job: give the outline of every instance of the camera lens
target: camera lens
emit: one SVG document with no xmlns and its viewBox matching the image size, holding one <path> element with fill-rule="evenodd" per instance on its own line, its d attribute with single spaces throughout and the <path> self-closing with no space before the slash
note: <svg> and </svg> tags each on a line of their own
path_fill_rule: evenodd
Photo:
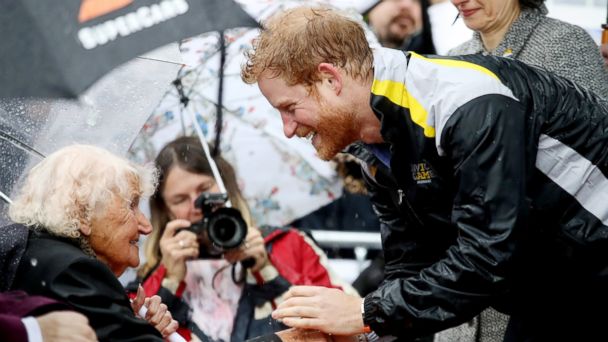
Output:
<svg viewBox="0 0 608 342">
<path fill-rule="evenodd" d="M 219 217 L 214 223 L 214 234 L 215 240 L 224 242 L 223 244 L 232 240 L 235 235 L 237 229 L 236 224 L 232 218 L 228 217 Z"/>
<path fill-rule="evenodd" d="M 225 250 L 237 247 L 244 241 L 247 231 L 247 227 L 238 210 L 231 208 L 220 208 L 215 211 L 209 221 L 208 226 L 208 231 L 209 239 L 213 245 Z"/>
</svg>

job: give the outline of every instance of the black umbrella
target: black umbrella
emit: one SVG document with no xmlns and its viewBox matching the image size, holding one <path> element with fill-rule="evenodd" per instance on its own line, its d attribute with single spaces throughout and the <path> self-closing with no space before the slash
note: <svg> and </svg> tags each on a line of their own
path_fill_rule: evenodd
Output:
<svg viewBox="0 0 608 342">
<path fill-rule="evenodd" d="M 219 31 L 234 27 L 255 27 L 259 25 L 242 8 L 231 0 L 70 0 L 54 1 L 21 0 L 0 2 L 0 31 L 2 35 L 0 46 L 0 97 L 76 97 L 99 78 L 115 67 L 154 48 L 208 31 Z"/>
</svg>

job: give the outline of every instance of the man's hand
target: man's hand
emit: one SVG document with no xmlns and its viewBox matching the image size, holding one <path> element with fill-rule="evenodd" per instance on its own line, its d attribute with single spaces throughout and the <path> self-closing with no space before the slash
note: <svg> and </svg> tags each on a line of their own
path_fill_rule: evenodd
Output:
<svg viewBox="0 0 608 342">
<path fill-rule="evenodd" d="M 361 298 L 346 294 L 340 290 L 330 288 L 311 286 L 293 286 L 286 294 L 284 303 L 283 301 L 272 314 L 273 318 L 282 321 L 285 325 L 296 328 L 307 329 L 314 329 L 319 330 L 325 333 L 337 335 L 354 335 L 363 332 L 364 325 L 361 313 Z"/>
<path fill-rule="evenodd" d="M 295 342 L 299 341 L 316 342 L 357 342 L 358 340 L 357 336 L 339 336 L 326 334 L 321 332 L 317 330 L 307 330 L 294 328 L 290 328 L 274 333 L 284 342 Z"/>
<path fill-rule="evenodd" d="M 42 336 L 44 342 L 82 341 L 86 342 L 91 341 L 97 341 L 96 334 L 90 326 L 87 317 L 79 313 L 68 311 L 54 311 L 38 317 L 36 319 L 40 328 Z"/>
</svg>

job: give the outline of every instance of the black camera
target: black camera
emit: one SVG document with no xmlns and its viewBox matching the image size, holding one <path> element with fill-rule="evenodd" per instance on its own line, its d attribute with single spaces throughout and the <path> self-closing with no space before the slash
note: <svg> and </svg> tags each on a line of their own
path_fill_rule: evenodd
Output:
<svg viewBox="0 0 608 342">
<path fill-rule="evenodd" d="M 197 234 L 199 242 L 199 258 L 209 258 L 218 257 L 226 251 L 240 246 L 245 240 L 247 233 L 247 226 L 239 210 L 233 208 L 223 207 L 228 199 L 227 193 L 210 193 L 204 192 L 195 200 L 195 206 L 201 209 L 203 214 L 203 220 L 194 223 L 187 229 Z"/>
</svg>

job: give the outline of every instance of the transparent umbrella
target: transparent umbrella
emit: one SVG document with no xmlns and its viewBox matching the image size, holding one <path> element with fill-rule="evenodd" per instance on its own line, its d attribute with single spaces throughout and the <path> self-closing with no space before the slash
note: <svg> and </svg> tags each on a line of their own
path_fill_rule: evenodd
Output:
<svg viewBox="0 0 608 342">
<path fill-rule="evenodd" d="M 150 114 L 169 88 L 172 80 L 181 66 L 179 53 L 174 43 L 144 56 L 136 58 L 106 75 L 80 96 L 79 100 L 5 99 L 0 101 L 0 190 L 0 223 L 6 223 L 6 205 L 18 181 L 31 167 L 47 155 L 64 146 L 74 143 L 94 144 L 124 155 L 130 145 Z"/>
</svg>

